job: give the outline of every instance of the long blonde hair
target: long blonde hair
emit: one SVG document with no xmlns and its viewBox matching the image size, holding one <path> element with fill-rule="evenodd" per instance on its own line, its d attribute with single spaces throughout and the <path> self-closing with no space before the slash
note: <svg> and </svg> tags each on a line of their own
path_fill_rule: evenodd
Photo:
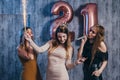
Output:
<svg viewBox="0 0 120 80">
<path fill-rule="evenodd" d="M 60 32 L 67 34 L 67 39 L 65 43 L 64 42 L 64 47 L 66 51 L 66 56 L 67 60 L 70 56 L 69 55 L 69 51 L 68 51 L 71 46 L 71 41 L 69 31 L 67 27 L 67 25 L 63 24 L 65 25 L 59 25 L 57 29 L 56 30 L 55 35 L 55 39 L 52 40 L 52 45 L 50 49 L 48 50 L 49 54 L 50 56 L 50 54 L 53 50 L 59 46 L 60 42 L 59 42 L 57 34 Z"/>
<path fill-rule="evenodd" d="M 104 32 L 104 27 L 100 25 L 94 25 L 95 29 L 96 27 L 97 32 L 96 37 L 95 37 L 92 49 L 92 56 L 91 63 L 90 63 L 91 65 L 93 61 L 96 53 L 98 51 L 98 47 L 99 47 L 101 42 L 104 41 L 104 34 L 105 30 Z"/>
</svg>

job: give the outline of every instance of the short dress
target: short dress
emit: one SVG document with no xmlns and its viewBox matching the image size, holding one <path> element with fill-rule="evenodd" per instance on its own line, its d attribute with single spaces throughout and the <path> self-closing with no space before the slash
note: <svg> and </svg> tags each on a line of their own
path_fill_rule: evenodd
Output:
<svg viewBox="0 0 120 80">
<path fill-rule="evenodd" d="M 53 52 L 54 53 L 51 53 L 48 57 L 48 63 L 47 72 L 47 76 L 46 80 L 69 80 L 68 74 L 65 64 L 66 57 L 65 59 L 66 55 L 66 50 L 65 49 L 61 47 L 57 47 Z"/>
<path fill-rule="evenodd" d="M 48 62 L 47 69 L 46 80 L 69 80 L 68 72 L 67 71 L 66 64 L 71 63 L 71 59 L 66 59 L 66 51 L 64 47 L 59 46 L 53 50 L 52 53 L 51 52 L 48 56 Z M 31 42 L 30 43 L 37 52 L 41 53 L 48 50 L 50 47 L 52 43 L 50 42 L 52 41 L 48 41 L 46 44 L 42 45 L 44 46 L 38 47 L 33 41 Z"/>
<path fill-rule="evenodd" d="M 19 58 L 22 64 L 22 68 L 23 68 L 21 73 L 21 77 L 20 80 L 42 80 L 42 79 L 39 69 L 37 62 L 37 55 L 34 54 L 34 59 L 32 60 L 27 60 L 19 56 Z"/>
<path fill-rule="evenodd" d="M 91 64 L 91 60 L 92 54 L 91 52 L 93 44 L 92 44 L 87 41 L 83 49 L 83 51 L 82 56 L 88 59 L 84 62 L 83 70 L 84 76 L 84 80 L 102 80 L 102 74 L 98 77 L 97 77 L 93 75 L 92 76 L 92 72 L 100 68 L 102 63 L 102 62 L 106 60 L 107 62 L 108 58 L 108 51 L 105 52 L 97 51 L 93 61 Z"/>
</svg>

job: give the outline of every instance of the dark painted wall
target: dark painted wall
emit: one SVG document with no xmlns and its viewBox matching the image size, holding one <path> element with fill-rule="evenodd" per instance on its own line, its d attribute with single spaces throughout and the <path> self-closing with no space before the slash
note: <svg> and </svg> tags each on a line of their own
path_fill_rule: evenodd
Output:
<svg viewBox="0 0 120 80">
<path fill-rule="evenodd" d="M 98 7 L 98 18 L 99 24 L 103 25 L 105 28 L 105 37 L 106 43 L 108 47 L 109 56 L 109 60 L 107 68 L 104 70 L 103 74 L 104 80 L 120 80 L 120 62 L 119 64 L 120 56 L 120 34 L 119 36 L 120 28 L 120 9 L 119 4 L 120 6 L 120 0 L 63 0 L 69 3 L 72 7 L 74 11 L 73 19 L 69 25 L 69 29 L 72 31 L 76 32 L 75 35 L 76 39 L 80 33 L 82 35 L 81 30 L 83 26 L 79 25 L 81 24 L 79 17 L 80 13 L 79 11 L 82 5 L 83 5 L 90 2 L 97 3 Z M 20 76 L 20 71 L 21 73 L 22 66 L 17 55 L 17 53 L 16 48 L 19 43 L 19 37 L 20 33 L 19 33 L 23 26 L 22 15 L 22 7 L 21 0 L 0 0 L 0 80 L 19 80 Z M 27 0 L 27 26 L 31 26 L 34 32 L 36 44 L 41 45 L 48 41 L 50 37 L 49 34 L 50 24 L 51 26 L 52 22 L 55 18 L 56 17 L 51 14 L 51 8 L 56 1 L 59 1 L 57 0 Z M 38 60 L 39 68 L 41 69 L 41 73 L 44 80 L 45 80 L 47 56 L 47 55 L 46 51 L 45 53 L 41 54 L 38 56 Z M 83 78 L 82 69 L 82 65 L 80 65 L 75 68 L 69 71 L 70 76 L 70 80 L 82 80 Z M 76 59 L 77 49 L 79 46 L 78 42 L 74 41 L 72 43 L 75 49 L 75 54 L 74 52 L 73 60 L 75 60 Z"/>
</svg>

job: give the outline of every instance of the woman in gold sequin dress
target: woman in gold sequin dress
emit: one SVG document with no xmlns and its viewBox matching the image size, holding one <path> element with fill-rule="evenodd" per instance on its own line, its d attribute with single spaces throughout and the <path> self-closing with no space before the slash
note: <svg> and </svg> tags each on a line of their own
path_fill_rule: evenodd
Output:
<svg viewBox="0 0 120 80">
<path fill-rule="evenodd" d="M 42 80 L 38 66 L 37 61 L 37 54 L 36 53 L 30 45 L 28 41 L 27 41 L 23 38 L 23 34 L 25 29 L 23 28 L 21 32 L 22 33 L 20 37 L 20 44 L 17 48 L 18 52 L 18 55 L 23 67 L 21 75 L 21 80 Z M 33 35 L 32 31 L 30 27 L 26 27 L 26 31 L 30 36 L 31 39 L 33 39 Z"/>
</svg>

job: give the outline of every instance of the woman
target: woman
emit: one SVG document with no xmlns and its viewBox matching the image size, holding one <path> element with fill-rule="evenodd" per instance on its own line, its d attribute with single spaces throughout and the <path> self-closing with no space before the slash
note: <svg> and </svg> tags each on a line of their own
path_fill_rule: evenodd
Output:
<svg viewBox="0 0 120 80">
<path fill-rule="evenodd" d="M 84 37 L 86 38 L 82 39 L 81 45 L 79 49 L 78 56 L 79 63 L 84 62 L 83 70 L 84 74 L 84 80 L 102 80 L 102 73 L 105 68 L 107 64 L 108 58 L 108 53 L 107 48 L 104 41 L 104 30 L 103 26 L 99 25 L 94 25 L 96 26 L 91 27 L 88 35 Z"/>
<path fill-rule="evenodd" d="M 19 58 L 22 64 L 23 68 L 21 76 L 21 80 L 42 80 L 41 76 L 40 75 L 39 69 L 37 63 L 37 57 L 36 53 L 30 45 L 28 41 L 24 39 L 23 33 L 24 35 L 25 28 L 23 28 L 21 32 L 20 41 L 20 45 L 17 47 L 18 53 Z M 30 37 L 33 41 L 33 35 L 32 31 L 30 27 L 26 27 L 26 31 L 30 36 Z"/>
<path fill-rule="evenodd" d="M 27 33 L 25 33 L 25 38 L 29 41 L 31 45 L 37 52 L 41 53 L 47 50 L 48 52 L 48 60 L 47 73 L 46 80 L 69 80 L 67 69 L 70 69 L 74 67 L 75 65 L 75 64 L 71 62 L 72 55 L 73 51 L 73 49 L 71 45 L 70 39 L 69 32 L 66 25 L 60 25 L 56 30 L 55 37 L 56 38 L 49 41 L 44 45 L 40 47 L 39 47 L 35 44 Z"/>
</svg>

